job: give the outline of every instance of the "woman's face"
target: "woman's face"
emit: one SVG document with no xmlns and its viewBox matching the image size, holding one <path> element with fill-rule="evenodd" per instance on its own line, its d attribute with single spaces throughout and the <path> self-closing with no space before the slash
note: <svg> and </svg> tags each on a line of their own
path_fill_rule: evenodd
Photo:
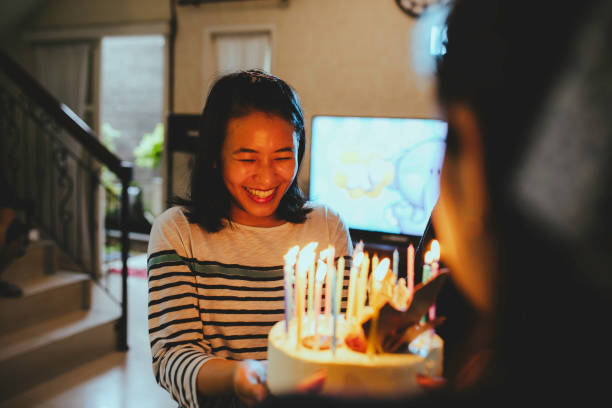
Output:
<svg viewBox="0 0 612 408">
<path fill-rule="evenodd" d="M 479 311 L 488 314 L 492 312 L 493 290 L 496 279 L 496 250 L 494 240 L 486 225 L 486 215 L 489 210 L 489 203 L 484 176 L 483 147 L 478 123 L 471 109 L 463 105 L 457 105 L 448 109 L 448 122 L 455 130 L 456 144 L 460 147 L 455 151 L 447 150 L 442 171 L 440 197 L 432 215 L 434 224 L 443 251 L 443 259 L 450 267 L 453 280 Z"/>
<path fill-rule="evenodd" d="M 224 182 L 233 199 L 230 212 L 232 221 L 245 225 L 263 227 L 277 226 L 285 222 L 276 217 L 275 213 L 280 201 L 296 176 L 297 167 L 298 138 L 291 123 L 277 116 L 257 111 L 253 111 L 245 116 L 229 119 L 226 136 L 221 150 L 222 170 Z"/>
</svg>

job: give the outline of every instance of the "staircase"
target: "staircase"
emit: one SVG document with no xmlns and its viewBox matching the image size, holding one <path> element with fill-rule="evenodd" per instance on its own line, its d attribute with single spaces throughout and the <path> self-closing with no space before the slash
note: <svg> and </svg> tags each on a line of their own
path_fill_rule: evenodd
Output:
<svg viewBox="0 0 612 408">
<path fill-rule="evenodd" d="M 2 275 L 2 279 L 17 284 L 23 291 L 23 296 L 16 298 L 0 298 L 0 402 L 26 390 L 42 382 L 115 350 L 117 346 L 117 326 L 121 316 L 121 306 L 111 299 L 87 274 L 59 268 L 61 253 L 52 241 L 41 240 L 31 242 L 24 256 L 14 261 Z"/>
<path fill-rule="evenodd" d="M 11 192 L 0 192 L 32 206 L 22 213 L 26 225 L 37 228 L 42 239 L 31 242 L 24 256 L 16 260 L 0 274 L 0 279 L 14 283 L 23 290 L 22 296 L 15 298 L 0 298 L 0 403 L 34 386 L 112 351 L 127 351 L 127 262 L 129 251 L 128 221 L 129 215 L 128 187 L 132 179 L 132 165 L 122 161 L 105 147 L 90 128 L 67 107 L 57 100 L 32 77 L 4 53 L 0 53 L 0 168 Z M 108 210 L 118 215 L 118 235 L 112 244 L 121 255 L 122 276 L 111 276 L 103 264 L 105 249 L 109 244 L 103 218 Z M 104 170 L 114 176 L 119 189 L 110 188 L 100 181 Z"/>
</svg>

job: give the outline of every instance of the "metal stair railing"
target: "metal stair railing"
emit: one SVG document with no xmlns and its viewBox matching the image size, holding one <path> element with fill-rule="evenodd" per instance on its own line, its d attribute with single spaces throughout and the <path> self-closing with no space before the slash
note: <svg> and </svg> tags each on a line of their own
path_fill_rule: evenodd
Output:
<svg viewBox="0 0 612 408">
<path fill-rule="evenodd" d="M 128 259 L 130 246 L 128 229 L 129 209 L 128 188 L 133 178 L 133 167 L 131 163 L 122 161 L 99 141 L 95 133 L 69 108 L 56 99 L 28 73 L 0 50 L 0 165 L 2 172 L 19 200 L 30 202 L 32 206 L 28 215 L 43 235 L 55 241 L 76 267 L 87 274 L 121 306 L 121 317 L 117 326 L 117 348 L 124 351 L 128 350 L 127 337 L 127 291 Z M 103 266 L 103 249 L 107 234 L 102 234 L 105 227 L 103 216 L 105 209 L 115 209 L 120 219 L 121 284 L 120 295 L 113 291 L 108 282 L 108 271 Z M 102 183 L 102 173 L 112 174 L 120 188 L 118 192 L 108 183 Z"/>
</svg>

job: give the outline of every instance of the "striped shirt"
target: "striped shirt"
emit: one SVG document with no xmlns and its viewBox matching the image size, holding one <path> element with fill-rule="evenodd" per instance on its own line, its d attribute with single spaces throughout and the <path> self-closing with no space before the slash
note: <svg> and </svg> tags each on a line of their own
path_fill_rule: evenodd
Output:
<svg viewBox="0 0 612 408">
<path fill-rule="evenodd" d="M 263 228 L 234 224 L 215 233 L 209 233 L 196 224 L 190 224 L 180 207 L 173 207 L 161 214 L 152 227 L 148 250 L 149 309 L 149 332 L 155 378 L 182 407 L 215 406 L 236 406 L 241 404 L 232 396 L 204 398 L 197 393 L 196 380 L 199 369 L 208 360 L 213 358 L 266 360 L 267 356 L 267 336 L 272 324 L 284 318 L 283 277 L 283 256 L 294 245 L 304 246 L 313 240 L 319 243 L 317 249 L 322 250 L 333 244 L 337 255 L 350 256 L 352 247 L 348 230 L 338 215 L 326 207 L 315 207 L 304 224 L 286 223 L 277 227 Z"/>
</svg>

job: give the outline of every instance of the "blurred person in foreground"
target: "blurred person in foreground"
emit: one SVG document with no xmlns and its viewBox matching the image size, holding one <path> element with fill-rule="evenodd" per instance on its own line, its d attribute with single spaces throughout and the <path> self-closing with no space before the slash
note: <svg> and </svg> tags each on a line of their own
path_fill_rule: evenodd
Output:
<svg viewBox="0 0 612 408">
<path fill-rule="evenodd" d="M 453 281 L 478 312 L 479 323 L 462 355 L 463 368 L 442 382 L 423 378 L 424 394 L 414 399 L 369 400 L 352 396 L 294 395 L 268 399 L 269 406 L 417 406 L 437 406 L 450 404 L 507 405 L 579 401 L 586 403 L 600 400 L 609 382 L 611 336 L 606 326 L 612 306 L 612 217 L 609 208 L 612 203 L 612 53 L 612 2 L 597 1 L 571 2 L 522 2 L 498 0 L 458 0 L 452 3 L 447 22 L 446 53 L 439 59 L 437 71 L 439 101 L 449 127 L 439 200 L 433 214 L 434 223 Z"/>
</svg>

